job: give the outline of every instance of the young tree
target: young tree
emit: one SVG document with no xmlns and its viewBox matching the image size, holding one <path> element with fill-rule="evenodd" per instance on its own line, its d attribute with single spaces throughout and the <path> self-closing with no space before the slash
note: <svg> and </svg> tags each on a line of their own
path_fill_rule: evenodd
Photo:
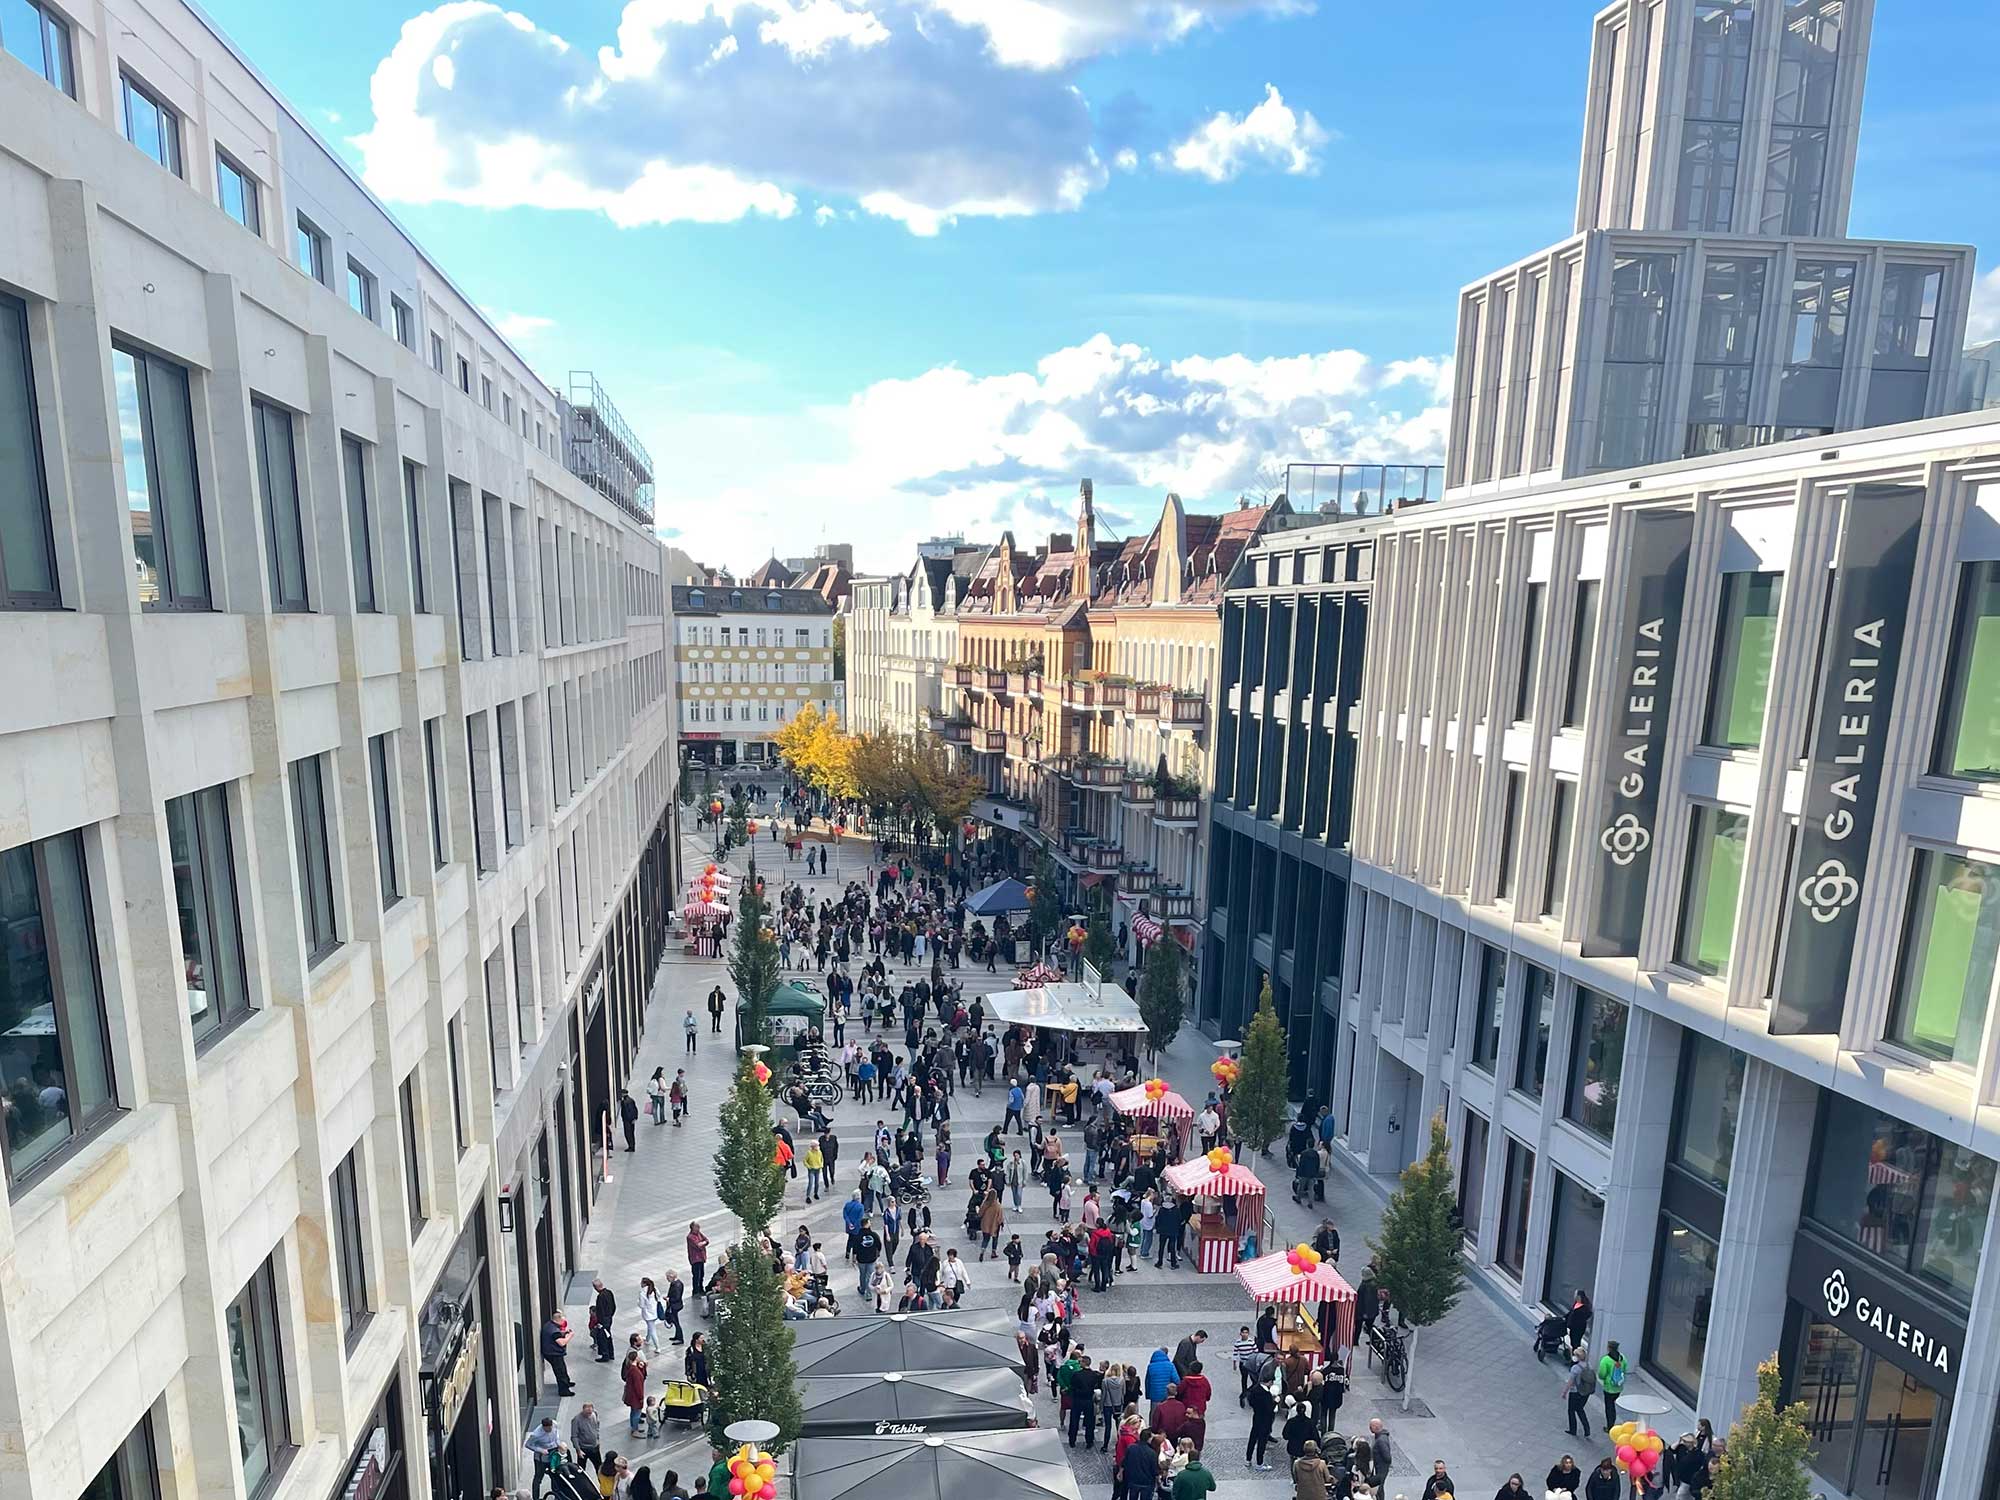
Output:
<svg viewBox="0 0 2000 1500">
<path fill-rule="evenodd" d="M 1092 965 L 1101 975 L 1107 971 L 1115 955 L 1115 951 L 1107 918 L 1100 912 L 1091 917 L 1086 928 L 1086 936 L 1081 951 L 1081 958 Z"/>
<path fill-rule="evenodd" d="M 773 1453 L 781 1453 L 802 1428 L 803 1411 L 796 1384 L 794 1336 L 783 1317 L 782 1287 L 768 1258 L 758 1253 L 753 1240 L 733 1246 L 726 1257 L 726 1270 L 735 1286 L 721 1297 L 719 1325 L 712 1339 L 708 1418 L 711 1446 L 726 1452 L 732 1446 L 724 1434 L 727 1427 L 740 1420 L 755 1418 L 776 1422 L 780 1433 L 765 1446 Z"/>
<path fill-rule="evenodd" d="M 1137 1001 L 1141 1016 L 1147 1025 L 1149 1051 L 1156 1061 L 1158 1053 L 1171 1045 L 1185 1019 L 1185 965 L 1180 944 L 1168 934 L 1164 934 L 1147 949 Z"/>
<path fill-rule="evenodd" d="M 1384 1208 L 1379 1235 L 1369 1241 L 1379 1267 L 1379 1281 L 1401 1316 L 1412 1325 L 1407 1354 L 1413 1374 L 1417 1339 L 1422 1329 L 1440 1321 L 1458 1301 L 1464 1285 L 1464 1264 L 1454 1218 L 1456 1194 L 1444 1117 L 1441 1111 L 1431 1121 L 1428 1152 L 1404 1170 L 1400 1184 Z M 1403 1393 L 1404 1407 L 1408 1406 L 1411 1387 L 1406 1383 Z"/>
<path fill-rule="evenodd" d="M 749 837 L 747 826 L 749 809 L 747 800 L 740 796 L 734 796 L 727 810 L 726 841 L 729 847 L 747 844 Z"/>
<path fill-rule="evenodd" d="M 1246 1033 L 1241 1055 L 1241 1072 L 1229 1098 L 1229 1122 L 1232 1130 L 1259 1153 L 1265 1153 L 1286 1127 L 1289 1110 L 1289 1063 L 1284 1032 L 1275 1012 L 1270 981 L 1266 977 L 1260 994 L 1258 1008 Z"/>
<path fill-rule="evenodd" d="M 782 1203 L 785 1178 L 776 1162 L 769 1091 L 757 1081 L 750 1058 L 744 1057 L 720 1113 L 721 1139 L 713 1170 L 719 1199 L 738 1219 L 746 1236 L 752 1239 L 768 1227 Z"/>
<path fill-rule="evenodd" d="M 738 1045 L 757 1043 L 770 1045 L 769 1005 L 783 978 L 777 943 L 763 925 L 767 906 L 756 890 L 756 864 L 752 858 L 747 876 L 737 885 L 736 929 L 727 968 L 737 993 Z"/>
<path fill-rule="evenodd" d="M 1051 936 L 1061 930 L 1064 916 L 1052 865 L 1046 856 L 1039 857 L 1031 883 L 1032 894 L 1027 920 L 1028 934 L 1038 949 Z"/>
<path fill-rule="evenodd" d="M 1758 1364 L 1759 1397 L 1744 1408 L 1729 1432 L 1715 1482 L 1709 1493 L 1711 1500 L 1808 1500 L 1812 1484 L 1807 1462 L 1812 1450 L 1806 1426 L 1807 1407 L 1803 1402 L 1780 1408 L 1781 1376 L 1776 1355 Z"/>
</svg>

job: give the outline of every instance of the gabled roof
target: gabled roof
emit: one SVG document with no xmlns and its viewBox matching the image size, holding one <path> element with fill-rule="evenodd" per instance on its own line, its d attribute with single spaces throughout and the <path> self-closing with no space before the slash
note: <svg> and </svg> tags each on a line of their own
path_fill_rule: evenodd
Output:
<svg viewBox="0 0 2000 1500">
<path fill-rule="evenodd" d="M 798 581 L 797 576 L 791 569 L 773 555 L 746 578 L 745 585 L 753 587 L 790 587 Z"/>
</svg>

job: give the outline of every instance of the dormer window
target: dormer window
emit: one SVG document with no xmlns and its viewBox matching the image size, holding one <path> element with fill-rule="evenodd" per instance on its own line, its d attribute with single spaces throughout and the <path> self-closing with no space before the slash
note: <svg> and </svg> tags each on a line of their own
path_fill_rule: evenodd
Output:
<svg viewBox="0 0 2000 1500">
<path fill-rule="evenodd" d="M 697 609 L 705 607 L 705 598 L 702 590 L 692 590 L 688 597 L 690 607 Z"/>
<path fill-rule="evenodd" d="M 740 591 L 732 591 L 730 598 L 732 608 L 740 608 L 742 603 L 742 596 Z"/>
<path fill-rule="evenodd" d="M 781 599 L 779 594 L 775 591 L 767 593 L 766 599 L 766 608 L 777 611 L 781 606 Z"/>
</svg>

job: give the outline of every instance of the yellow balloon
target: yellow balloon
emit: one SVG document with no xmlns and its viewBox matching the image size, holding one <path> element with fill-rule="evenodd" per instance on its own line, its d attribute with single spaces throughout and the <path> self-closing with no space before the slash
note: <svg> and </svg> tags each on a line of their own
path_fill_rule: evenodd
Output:
<svg viewBox="0 0 2000 1500">
<path fill-rule="evenodd" d="M 1661 1452 L 1665 1446 L 1663 1438 L 1656 1433 L 1648 1433 L 1647 1438 L 1648 1451 L 1656 1453 Z"/>
</svg>

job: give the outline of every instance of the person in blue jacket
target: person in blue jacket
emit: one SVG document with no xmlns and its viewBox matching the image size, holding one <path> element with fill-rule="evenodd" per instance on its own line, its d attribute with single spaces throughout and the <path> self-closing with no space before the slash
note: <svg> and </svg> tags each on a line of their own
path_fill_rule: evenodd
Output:
<svg viewBox="0 0 2000 1500">
<path fill-rule="evenodd" d="M 1155 1350 L 1146 1369 L 1144 1390 L 1148 1403 L 1157 1403 L 1165 1398 L 1168 1386 L 1180 1377 L 1167 1350 L 1162 1347 Z"/>
<path fill-rule="evenodd" d="M 857 1189 L 843 1205 L 842 1214 L 844 1227 L 846 1234 L 846 1251 L 843 1259 L 851 1260 L 853 1257 L 855 1236 L 861 1226 L 866 1211 L 858 1189 Z"/>
</svg>

